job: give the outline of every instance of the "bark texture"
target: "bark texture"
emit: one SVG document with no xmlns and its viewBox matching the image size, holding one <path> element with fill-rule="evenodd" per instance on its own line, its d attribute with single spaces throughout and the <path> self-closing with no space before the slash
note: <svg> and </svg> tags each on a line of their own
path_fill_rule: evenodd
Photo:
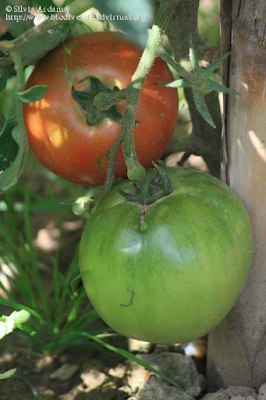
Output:
<svg viewBox="0 0 266 400">
<path fill-rule="evenodd" d="M 209 336 L 208 370 L 210 389 L 215 389 L 232 385 L 253 386 L 257 388 L 266 382 L 266 230 L 266 4 L 265 0 L 223 0 L 221 4 L 222 10 L 222 38 L 224 47 L 232 43 L 229 77 L 229 86 L 240 92 L 241 96 L 229 96 L 226 107 L 227 111 L 227 116 L 225 120 L 225 139 L 228 161 L 224 170 L 226 174 L 227 182 L 243 201 L 251 218 L 254 235 L 254 254 L 252 267 L 248 281 L 234 308 L 224 320 Z"/>
</svg>

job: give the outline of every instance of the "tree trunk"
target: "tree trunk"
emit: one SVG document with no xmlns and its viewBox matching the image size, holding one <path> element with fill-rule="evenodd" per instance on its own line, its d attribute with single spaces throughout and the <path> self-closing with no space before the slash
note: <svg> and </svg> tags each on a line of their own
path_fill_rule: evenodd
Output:
<svg viewBox="0 0 266 400">
<path fill-rule="evenodd" d="M 250 216 L 254 234 L 254 254 L 252 268 L 246 285 L 234 308 L 218 327 L 209 336 L 208 365 L 208 376 L 211 390 L 232 385 L 253 386 L 257 388 L 266 381 L 266 25 L 266 0 L 222 0 L 221 5 L 222 37 L 222 44 L 225 49 L 232 44 L 229 73 L 229 86 L 240 92 L 240 96 L 229 96 L 227 100 L 225 124 L 224 126 L 226 150 L 228 159 L 225 170 L 225 174 L 227 182 L 243 201 Z"/>
</svg>

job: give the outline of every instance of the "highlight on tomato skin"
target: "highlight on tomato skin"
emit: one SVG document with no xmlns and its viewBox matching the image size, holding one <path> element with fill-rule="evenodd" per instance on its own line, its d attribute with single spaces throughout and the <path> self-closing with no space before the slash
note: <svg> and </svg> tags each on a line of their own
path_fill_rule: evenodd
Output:
<svg viewBox="0 0 266 400">
<path fill-rule="evenodd" d="M 145 230 L 141 229 L 143 205 L 125 200 L 120 191 L 129 192 L 132 188 L 132 182 L 124 180 L 116 184 L 111 190 L 96 206 L 88 218 L 81 238 L 79 260 L 83 283 L 90 301 L 101 318 L 114 330 L 125 336 L 154 343 L 185 343 L 205 335 L 219 324 L 234 305 L 245 283 L 250 269 L 253 250 L 252 230 L 248 215 L 241 202 L 231 189 L 220 180 L 210 175 L 184 168 L 168 168 L 167 172 L 172 184 L 172 193 L 145 207 Z"/>
<path fill-rule="evenodd" d="M 87 76 L 94 76 L 107 86 L 117 86 L 120 90 L 129 84 L 138 64 L 142 51 L 123 35 L 112 32 L 98 32 L 85 34 L 74 37 L 53 51 L 38 63 L 28 81 L 26 87 L 37 85 L 49 85 L 50 87 L 42 99 L 33 103 L 24 104 L 24 118 L 30 146 L 34 154 L 44 166 L 59 176 L 73 182 L 92 185 L 99 185 L 105 182 L 108 163 L 107 155 L 119 134 L 121 128 L 120 123 L 107 117 L 95 126 L 87 126 L 84 110 L 72 96 L 64 69 L 66 64 L 75 90 L 89 90 L 89 80 L 79 82 Z M 178 95 L 176 89 L 153 85 L 153 83 L 171 81 L 173 77 L 166 63 L 162 59 L 157 58 L 144 84 L 137 108 L 136 117 L 137 125 L 134 132 L 135 147 L 139 161 L 146 169 L 160 158 L 174 131 L 178 116 Z M 115 176 L 125 178 L 127 174 L 122 148 L 120 148 L 115 160 Z M 123 104 L 117 108 L 122 113 Z"/>
</svg>

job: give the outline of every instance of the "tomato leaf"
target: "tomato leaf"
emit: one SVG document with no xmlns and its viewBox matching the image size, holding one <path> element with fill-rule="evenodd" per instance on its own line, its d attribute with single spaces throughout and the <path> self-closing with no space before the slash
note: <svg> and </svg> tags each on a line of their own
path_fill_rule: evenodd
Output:
<svg viewBox="0 0 266 400">
<path fill-rule="evenodd" d="M 3 192 L 15 184 L 16 184 L 24 169 L 28 154 L 28 145 L 26 133 L 22 132 L 21 127 L 17 125 L 16 119 L 12 118 L 6 122 L 0 134 L 0 146 L 1 150 L 0 167 L 0 191 Z"/>
<path fill-rule="evenodd" d="M 122 0 L 118 0 L 115 2 L 112 0 L 95 0 L 95 7 L 101 12 L 105 19 L 115 24 L 119 28 L 125 32 L 129 35 L 129 39 L 136 42 L 143 47 L 145 47 L 147 39 L 147 29 L 152 25 L 153 17 L 153 8 L 150 0 L 134 0 L 128 1 Z"/>
<path fill-rule="evenodd" d="M 20 100 L 25 103 L 29 103 L 37 101 L 43 98 L 50 86 L 46 85 L 39 85 L 37 86 L 33 86 L 26 90 L 22 92 L 18 92 L 17 94 Z"/>
</svg>

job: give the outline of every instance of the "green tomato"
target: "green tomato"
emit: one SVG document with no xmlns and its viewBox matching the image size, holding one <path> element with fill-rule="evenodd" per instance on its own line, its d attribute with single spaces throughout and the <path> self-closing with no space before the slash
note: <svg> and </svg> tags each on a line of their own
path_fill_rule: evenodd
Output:
<svg viewBox="0 0 266 400">
<path fill-rule="evenodd" d="M 243 205 L 231 189 L 218 179 L 206 174 L 183 168 L 168 168 L 167 172 L 172 184 L 172 192 L 149 206 L 144 207 L 140 204 L 126 201 L 118 190 L 130 191 L 133 184 L 129 181 L 123 181 L 114 187 L 98 204 L 89 217 L 82 236 L 80 248 L 80 268 L 85 289 L 93 306 L 104 321 L 117 332 L 126 336 L 155 343 L 165 343 L 188 342 L 205 334 L 214 328 L 226 315 L 233 306 L 243 287 L 249 271 L 252 255 L 252 233 L 249 219 Z"/>
</svg>

